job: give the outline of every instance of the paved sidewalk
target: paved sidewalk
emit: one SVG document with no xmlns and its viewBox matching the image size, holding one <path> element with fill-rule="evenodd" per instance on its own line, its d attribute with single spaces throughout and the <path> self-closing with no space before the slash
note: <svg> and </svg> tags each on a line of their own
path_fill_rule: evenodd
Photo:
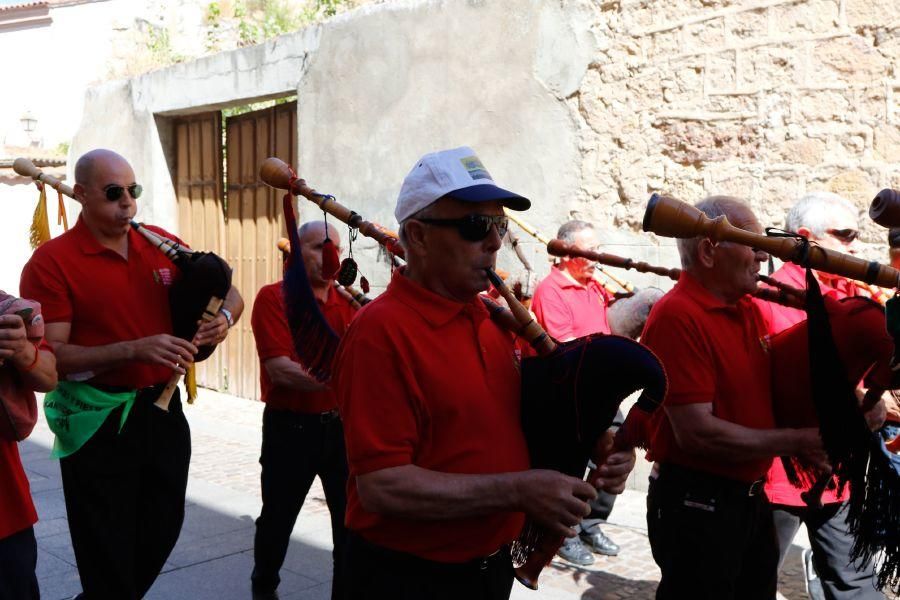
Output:
<svg viewBox="0 0 900 600">
<path fill-rule="evenodd" d="M 261 508 L 258 459 L 261 436 L 262 404 L 203 390 L 196 404 L 184 408 L 192 429 L 193 447 L 185 524 L 177 546 L 147 598 L 155 600 L 213 600 L 250 599 L 249 578 L 253 563 L 252 552 L 255 519 Z M 622 547 L 619 557 L 600 557 L 591 568 L 575 568 L 556 561 L 541 575 L 539 591 L 533 592 L 515 583 L 512 597 L 517 600 L 586 599 L 584 600 L 652 599 L 659 573 L 651 557 L 645 529 L 643 492 L 627 491 L 618 500 L 605 531 Z M 38 575 L 44 600 L 66 599 L 81 591 L 68 531 L 58 463 L 48 457 L 53 438 L 42 419 L 30 439 L 20 446 L 40 519 L 35 529 L 39 547 Z M 317 479 L 299 517 L 282 574 L 281 598 L 296 600 L 325 600 L 330 598 L 331 560 L 330 523 L 320 484 Z M 798 545 L 793 547 L 780 583 L 780 592 L 789 600 L 804 600 Z M 801 530 L 795 543 L 805 540 L 805 531 Z"/>
</svg>

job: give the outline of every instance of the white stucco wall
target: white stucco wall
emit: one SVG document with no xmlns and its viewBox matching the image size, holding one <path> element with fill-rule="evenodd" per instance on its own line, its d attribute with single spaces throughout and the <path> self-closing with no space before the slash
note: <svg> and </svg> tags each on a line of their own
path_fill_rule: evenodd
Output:
<svg viewBox="0 0 900 600">
<path fill-rule="evenodd" d="M 30 228 L 38 197 L 37 187 L 29 183 L 15 183 L 0 179 L 0 206 L 2 211 L 0 221 L 0 245 L 3 251 L 3 258 L 0 262 L 0 289 L 11 294 L 18 294 L 21 269 L 30 257 L 32 252 L 30 244 Z M 58 199 L 55 191 L 49 190 L 47 201 L 51 234 L 55 236 L 62 232 L 62 227 L 57 225 L 57 212 Z M 71 212 L 69 211 L 70 223 L 74 223 Z M 48 172 L 55 173 L 54 169 L 48 169 Z"/>
<path fill-rule="evenodd" d="M 497 182 L 533 199 L 534 204 L 528 218 L 541 223 L 557 223 L 567 218 L 564 198 L 574 193 L 578 184 L 577 125 L 562 100 L 579 82 L 593 53 L 593 38 L 579 9 L 589 5 L 573 1 L 565 12 L 554 2 L 467 2 L 434 0 L 426 2 L 408 2 L 390 7 L 373 6 L 325 26 L 321 42 L 298 89 L 299 162 L 302 175 L 375 221 L 396 228 L 392 209 L 401 181 L 420 155 L 438 149 L 470 144 L 477 152 Z M 387 270 L 362 263 L 374 285 L 385 284 Z M 505 256 L 500 263 L 507 268 L 514 266 Z M 549 50 L 558 42 L 564 51 Z"/>
<path fill-rule="evenodd" d="M 473 146 L 498 182 L 534 199 L 528 218 L 550 234 L 569 217 L 567 201 L 580 187 L 579 125 L 565 99 L 576 91 L 598 44 L 590 28 L 593 5 L 586 0 L 562 4 L 527 0 L 413 0 L 369 6 L 259 46 L 223 53 L 128 80 L 91 88 L 86 96 L 82 122 L 72 142 L 71 159 L 98 145 L 117 149 L 131 160 L 148 193 L 138 218 L 177 230 L 174 191 L 153 115 L 171 116 L 297 93 L 298 99 L 299 172 L 320 190 L 334 194 L 342 202 L 385 226 L 395 228 L 393 205 L 403 177 L 420 155 L 437 149 L 462 145 Z M 374 265 L 375 253 L 363 250 L 373 246 L 360 239 L 358 260 L 376 289 L 386 284 L 387 269 Z M 533 265 L 544 275 L 548 265 L 545 252 L 535 244 L 528 245 Z M 512 253 L 504 253 L 500 266 L 515 270 L 518 265 Z M 321 218 L 319 213 L 301 204 L 301 219 Z"/>
<path fill-rule="evenodd" d="M 28 109 L 38 121 L 36 136 L 43 139 L 43 147 L 54 148 L 61 142 L 68 142 L 76 130 L 83 110 L 85 89 L 91 84 L 102 80 L 107 74 L 109 60 L 113 53 L 112 41 L 116 30 L 129 27 L 146 4 L 141 0 L 109 0 L 100 2 L 51 8 L 50 14 L 52 21 L 48 26 L 1 32 L 0 37 L 0 55 L 8 58 L 3 65 L 3 91 L 0 95 L 0 142 L 6 138 L 9 145 L 23 145 L 20 118 Z"/>
</svg>

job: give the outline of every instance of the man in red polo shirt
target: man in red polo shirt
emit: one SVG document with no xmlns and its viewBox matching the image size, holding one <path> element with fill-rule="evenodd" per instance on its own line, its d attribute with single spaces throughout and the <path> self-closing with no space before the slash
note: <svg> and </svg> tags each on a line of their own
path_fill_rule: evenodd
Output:
<svg viewBox="0 0 900 600">
<path fill-rule="evenodd" d="M 306 496 L 316 475 L 321 479 L 332 522 L 333 552 L 332 599 L 342 599 L 344 523 L 348 469 L 342 428 L 333 390 L 310 376 L 299 362 L 288 325 L 281 281 L 262 287 L 254 304 L 251 321 L 260 362 L 261 400 L 266 403 L 263 418 L 261 463 L 262 511 L 257 521 L 254 545 L 254 570 L 251 578 L 254 598 L 276 598 L 275 591 L 280 581 L 279 572 L 284 560 L 293 528 Z M 355 312 L 347 300 L 336 291 L 333 281 L 322 275 L 322 250 L 326 235 L 326 224 L 322 221 L 307 222 L 299 228 L 301 253 L 312 290 L 327 321 L 338 335 L 343 335 Z M 336 229 L 328 224 L 328 238 L 339 247 L 341 240 Z"/>
<path fill-rule="evenodd" d="M 828 489 L 822 494 L 822 507 L 808 507 L 801 497 L 802 489 L 793 486 L 788 480 L 781 460 L 775 459 L 769 471 L 765 489 L 772 506 L 779 548 L 779 567 L 783 561 L 801 523 L 806 525 L 812 551 L 803 552 L 804 568 L 811 594 L 818 598 L 849 599 L 881 599 L 885 596 L 872 585 L 873 563 L 858 565 L 850 561 L 853 539 L 849 534 L 844 507 L 849 497 L 849 485 L 840 496 L 835 489 Z M 855 254 L 859 226 L 856 207 L 842 196 L 828 192 L 813 192 L 803 197 L 790 208 L 786 216 L 786 229 L 801 235 L 823 247 L 844 253 Z M 805 311 L 772 303 L 764 303 L 769 311 L 770 333 L 775 334 L 807 318 Z M 822 293 L 838 299 L 862 294 L 854 282 L 842 277 L 815 271 Z M 799 289 L 806 289 L 806 269 L 792 263 L 786 263 L 771 276 L 777 280 Z M 882 402 L 868 413 L 867 417 L 878 419 L 878 413 L 884 408 Z"/>
<path fill-rule="evenodd" d="M 176 390 L 167 412 L 153 404 L 173 373 L 183 373 L 200 345 L 223 342 L 230 323 L 239 316 L 244 304 L 234 287 L 228 292 L 222 312 L 213 320 L 200 326 L 193 343 L 174 337 L 167 290 L 178 274 L 174 264 L 130 225 L 141 189 L 127 160 L 110 150 L 94 150 L 79 158 L 75 168 L 75 196 L 83 208 L 74 228 L 38 248 L 22 272 L 21 293 L 41 302 L 46 325 L 46 338 L 55 351 L 60 383 L 44 400 L 49 425 L 56 435 L 53 454 L 60 458 L 69 527 L 85 598 L 141 598 L 155 580 L 177 540 L 183 520 L 191 437 Z M 158 228 L 153 230 L 167 237 L 177 239 Z"/>
<path fill-rule="evenodd" d="M 775 429 L 771 403 L 769 358 L 760 341 L 767 332 L 761 314 L 748 295 L 756 288 L 759 265 L 768 255 L 734 243 L 695 238 L 677 241 L 684 272 L 675 287 L 654 306 L 641 339 L 663 360 L 669 380 L 669 394 L 654 418 L 650 447 L 652 458 L 659 463 L 658 477 L 651 482 L 648 494 L 648 530 L 653 556 L 663 573 L 656 597 L 712 599 L 776 597 L 778 552 L 771 512 L 763 488 L 764 477 L 774 456 L 798 456 L 826 467 L 817 429 Z M 724 215 L 734 226 L 759 233 L 762 229 L 752 211 L 738 199 L 716 196 L 700 202 L 696 207 L 712 218 Z"/>
<path fill-rule="evenodd" d="M 527 199 L 498 187 L 472 149 L 463 147 L 422 156 L 404 180 L 395 211 L 407 260 L 406 268 L 395 273 L 385 293 L 358 312 L 339 348 L 334 380 L 345 431 L 350 470 L 347 519 L 348 598 L 508 599 L 513 575 L 507 545 L 519 534 L 525 512 L 550 531 L 563 536 L 576 536 L 573 528 L 588 512 L 594 486 L 554 471 L 529 470 L 528 452 L 520 425 L 520 378 L 512 337 L 493 323 L 477 296 L 490 286 L 484 269 L 493 267 L 507 223 L 502 207 L 523 211 L 531 204 Z M 602 487 L 620 492 L 634 463 L 633 452 L 613 453 L 600 468 Z"/>
<path fill-rule="evenodd" d="M 579 257 L 560 257 L 548 276 L 542 280 L 535 290 L 532 309 L 539 321 L 551 336 L 562 342 L 595 333 L 610 334 L 610 329 L 607 319 L 607 309 L 613 298 L 594 277 L 595 267 L 593 262 Z M 580 249 L 595 250 L 598 242 L 593 225 L 585 221 L 573 220 L 561 225 L 556 237 Z"/>
<path fill-rule="evenodd" d="M 0 600 L 35 600 L 40 597 L 36 573 L 37 547 L 33 529 L 37 516 L 30 494 L 29 484 L 20 459 L 16 441 L 23 436 L 14 434 L 13 430 L 5 423 L 0 425 Z M 45 340 L 30 339 L 22 316 L 15 314 L 1 314 L 0 319 L 0 386 L 4 395 L 3 402 L 9 405 L 14 403 L 22 407 L 35 403 L 35 391 L 45 392 L 54 388 L 57 381 L 55 358 Z M 0 420 L 10 418 L 0 406 Z M 0 296 L 10 298 L 1 291 Z"/>
<path fill-rule="evenodd" d="M 532 308 L 539 322 L 551 336 L 560 341 L 566 341 L 595 333 L 607 334 L 611 332 L 607 317 L 607 309 L 613 298 L 594 277 L 595 266 L 593 262 L 582 257 L 560 257 L 548 276 L 542 280 L 535 290 Z M 608 518 L 614 506 L 615 496 L 601 491 L 591 505 L 591 514 L 578 526 L 579 536 L 567 539 L 558 552 L 559 556 L 574 564 L 586 566 L 595 562 L 590 549 L 603 555 L 616 556 L 620 547 L 602 532 L 599 524 Z M 592 224 L 579 220 L 572 220 L 559 227 L 557 238 L 580 249 L 595 250 L 599 242 Z M 620 410 L 613 425 L 620 425 L 624 419 Z"/>
</svg>

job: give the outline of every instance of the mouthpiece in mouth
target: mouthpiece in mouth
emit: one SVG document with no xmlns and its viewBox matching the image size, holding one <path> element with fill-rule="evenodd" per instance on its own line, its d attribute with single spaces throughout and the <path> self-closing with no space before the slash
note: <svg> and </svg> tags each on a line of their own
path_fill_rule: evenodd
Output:
<svg viewBox="0 0 900 600">
<path fill-rule="evenodd" d="M 485 271 L 492 285 L 499 290 L 503 283 L 499 276 L 490 268 L 486 268 Z"/>
</svg>

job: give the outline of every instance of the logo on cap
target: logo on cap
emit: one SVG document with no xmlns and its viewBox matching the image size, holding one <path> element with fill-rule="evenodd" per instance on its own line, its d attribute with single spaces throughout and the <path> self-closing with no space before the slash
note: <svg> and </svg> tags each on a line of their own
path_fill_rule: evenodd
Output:
<svg viewBox="0 0 900 600">
<path fill-rule="evenodd" d="M 468 157 L 461 158 L 460 161 L 463 166 L 469 175 L 474 180 L 485 179 L 492 180 L 492 178 L 478 157 L 473 155 Z"/>
</svg>

